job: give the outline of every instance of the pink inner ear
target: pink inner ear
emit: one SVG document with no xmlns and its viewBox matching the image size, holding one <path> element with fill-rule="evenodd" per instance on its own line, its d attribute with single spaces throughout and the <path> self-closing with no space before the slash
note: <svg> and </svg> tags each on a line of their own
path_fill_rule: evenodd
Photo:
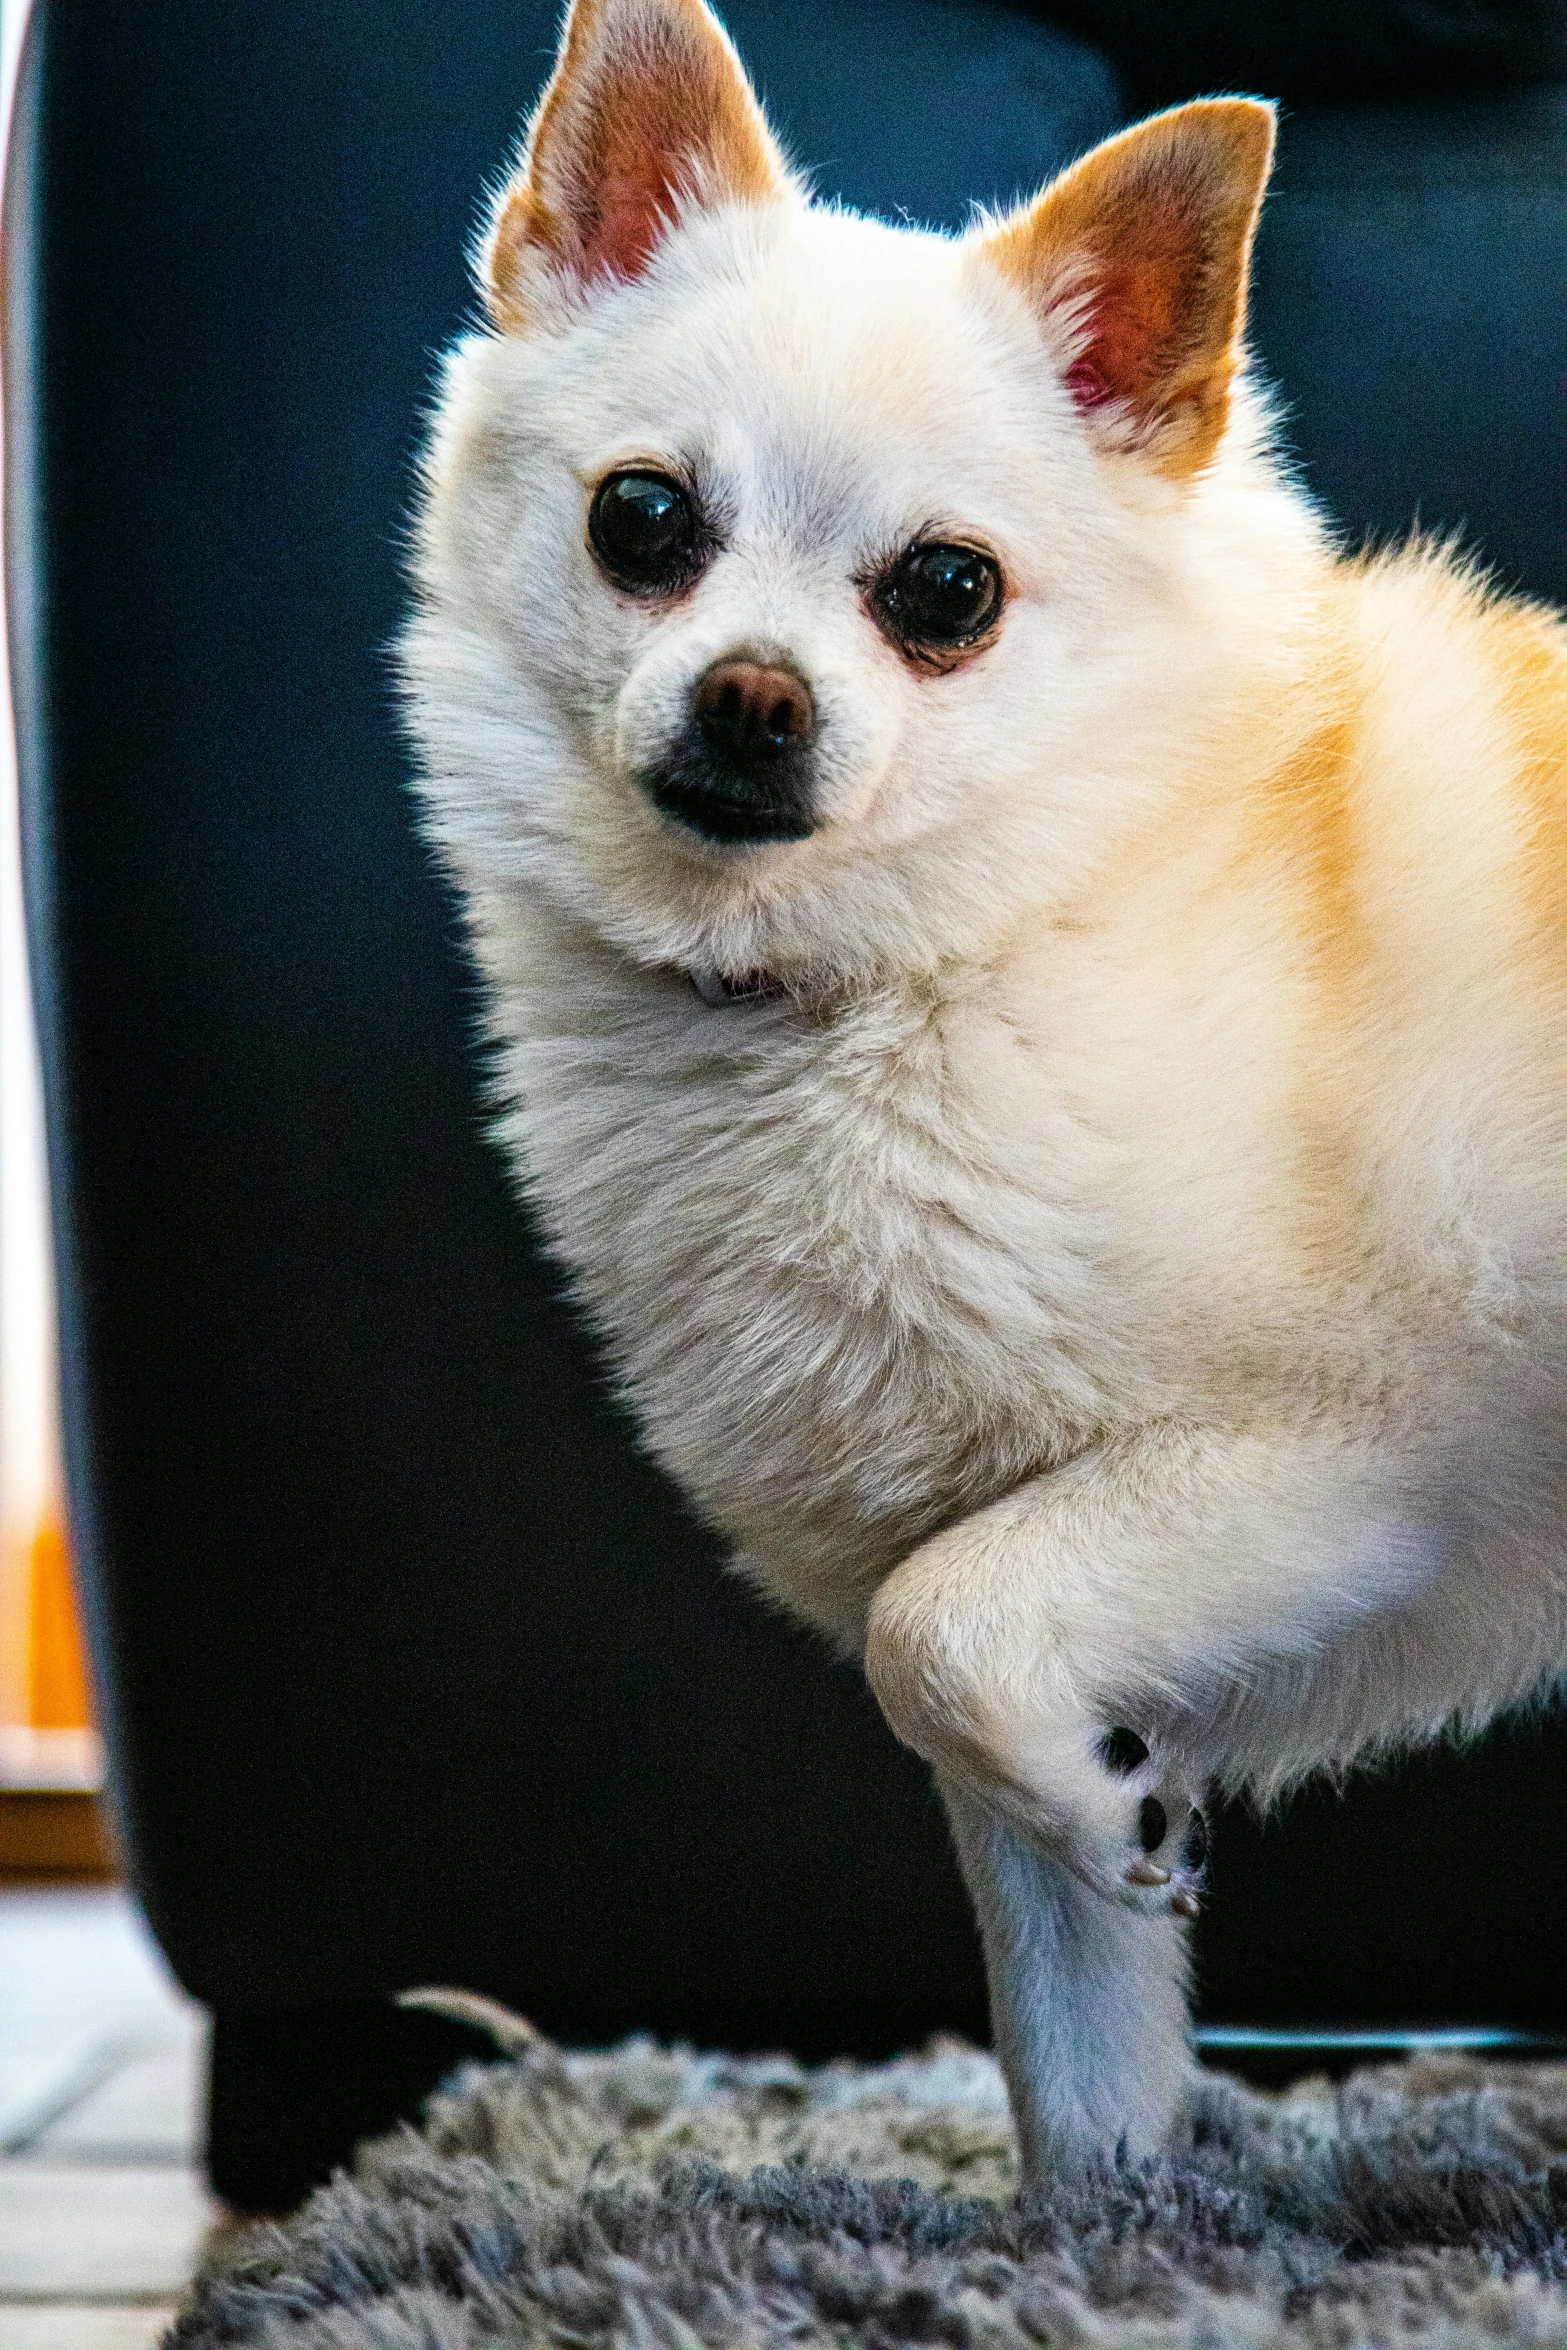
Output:
<svg viewBox="0 0 1567 2350">
<path fill-rule="evenodd" d="M 645 265 L 673 210 L 672 192 L 660 176 L 656 184 L 618 172 L 607 179 L 601 189 L 593 223 L 585 239 L 581 259 L 585 278 L 607 275 L 633 278 Z"/>
<path fill-rule="evenodd" d="M 1138 410 L 1156 393 L 1159 383 L 1181 350 L 1200 275 L 1200 243 L 1194 224 L 1179 205 L 1144 202 L 1137 215 L 1132 249 L 1096 261 L 1087 343 L 1064 377 L 1078 408 L 1087 410 L 1117 399 Z"/>
<path fill-rule="evenodd" d="M 576 265 L 585 279 L 605 275 L 634 278 L 644 267 L 672 217 L 705 125 L 710 137 L 713 129 L 700 78 L 679 70 L 679 60 L 666 58 L 659 66 L 622 69 L 603 89 L 589 119 L 587 139 L 576 161 L 576 175 L 587 199 L 578 212 Z"/>
<path fill-rule="evenodd" d="M 1064 381 L 1075 403 L 1080 409 L 1087 410 L 1101 406 L 1113 396 L 1093 359 L 1083 354 L 1065 372 Z"/>
</svg>

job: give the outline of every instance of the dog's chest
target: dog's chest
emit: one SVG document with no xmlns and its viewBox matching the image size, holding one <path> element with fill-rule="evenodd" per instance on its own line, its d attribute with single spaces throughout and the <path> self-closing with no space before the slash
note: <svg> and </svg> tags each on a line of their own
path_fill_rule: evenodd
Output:
<svg viewBox="0 0 1567 2350">
<path fill-rule="evenodd" d="M 864 1589 L 927 1528 L 1079 1446 L 1115 1412 L 1116 1346 L 1103 1222 L 1086 1138 L 1000 1031 L 985 1036 L 977 1061 L 972 1030 L 915 1001 L 867 999 L 820 1015 L 775 1002 L 707 1010 L 677 981 L 602 982 L 570 1006 L 556 984 L 548 1009 L 531 990 L 513 1029 L 528 1034 L 515 1075 L 525 1159 L 558 1245 L 611 1342 L 656 1450 L 778 1588 L 836 1631 L 850 1628 Z"/>
</svg>

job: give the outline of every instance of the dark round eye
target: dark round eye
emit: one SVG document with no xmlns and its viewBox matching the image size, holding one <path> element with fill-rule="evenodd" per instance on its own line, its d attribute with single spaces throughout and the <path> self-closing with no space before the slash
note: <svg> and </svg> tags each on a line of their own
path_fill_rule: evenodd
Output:
<svg viewBox="0 0 1567 2350">
<path fill-rule="evenodd" d="M 984 634 L 998 615 L 1003 599 L 1002 573 L 993 558 L 971 547 L 940 542 L 920 542 L 905 551 L 876 588 L 874 600 L 879 619 L 889 635 L 911 651 L 959 647 Z"/>
<path fill-rule="evenodd" d="M 654 472 L 629 470 L 610 474 L 598 487 L 591 504 L 588 527 L 590 543 L 605 571 L 619 584 L 637 591 L 670 592 L 684 585 L 701 565 L 697 517 L 687 492 L 674 480 Z"/>
</svg>

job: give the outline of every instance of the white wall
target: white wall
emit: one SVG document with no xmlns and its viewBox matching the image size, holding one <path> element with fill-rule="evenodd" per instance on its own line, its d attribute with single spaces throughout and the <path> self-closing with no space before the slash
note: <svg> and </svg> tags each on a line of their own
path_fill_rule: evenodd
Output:
<svg viewBox="0 0 1567 2350">
<path fill-rule="evenodd" d="M 29 1556 L 35 1531 L 60 1503 L 52 1269 L 49 1251 L 41 1103 L 22 926 L 14 753 L 8 702 L 0 692 L 0 1722 L 25 1720 L 28 1671 L 26 1638 Z M 8 119 L 27 0 L 0 0 L 0 123 Z"/>
</svg>

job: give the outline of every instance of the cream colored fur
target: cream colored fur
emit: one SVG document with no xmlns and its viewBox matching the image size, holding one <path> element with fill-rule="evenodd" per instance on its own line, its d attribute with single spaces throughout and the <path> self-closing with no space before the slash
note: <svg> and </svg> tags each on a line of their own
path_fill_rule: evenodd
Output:
<svg viewBox="0 0 1567 2350">
<path fill-rule="evenodd" d="M 768 1591 L 863 1660 L 894 1730 L 936 1764 L 985 1932 L 998 2037 L 1032 2170 L 1159 2142 L 1185 2076 L 1182 1828 L 1205 1783 L 1262 1788 L 1490 1713 L 1549 1684 L 1567 1663 L 1563 1315 L 1567 1238 L 1567 649 L 1553 619 L 1497 601 L 1437 550 L 1349 562 L 1270 456 L 1256 398 L 1240 380 L 1211 460 L 1173 472 L 1124 406 L 1082 406 L 1066 379 L 1083 334 L 1078 278 L 1052 309 L 998 265 L 992 229 L 954 241 L 810 206 L 792 182 L 738 188 L 693 154 L 652 252 L 621 276 L 516 260 L 502 330 L 475 334 L 450 357 L 431 448 L 405 667 L 429 830 L 460 889 L 486 988 L 502 1134 L 657 1453 Z M 823 823 L 809 839 L 740 851 L 714 847 L 661 817 L 632 779 L 713 661 L 734 651 L 796 665 L 816 696 Z M 934 525 L 996 549 L 1010 590 L 996 641 L 948 674 L 916 674 L 872 624 L 859 585 L 866 558 Z M 665 608 L 616 594 L 584 541 L 587 496 L 614 465 L 697 465 L 729 516 L 723 547 L 691 594 Z M 601 79 L 675 18 L 683 41 L 720 40 L 693 0 L 600 0 L 578 13 L 579 48 Z M 788 992 L 711 1010 L 689 974 L 768 971 Z M 1098 1742 L 1119 1725 L 1147 1740 L 1149 1761 L 1117 1777 Z M 1171 1837 L 1138 1882 L 1146 1797 L 1165 1804 Z"/>
</svg>

